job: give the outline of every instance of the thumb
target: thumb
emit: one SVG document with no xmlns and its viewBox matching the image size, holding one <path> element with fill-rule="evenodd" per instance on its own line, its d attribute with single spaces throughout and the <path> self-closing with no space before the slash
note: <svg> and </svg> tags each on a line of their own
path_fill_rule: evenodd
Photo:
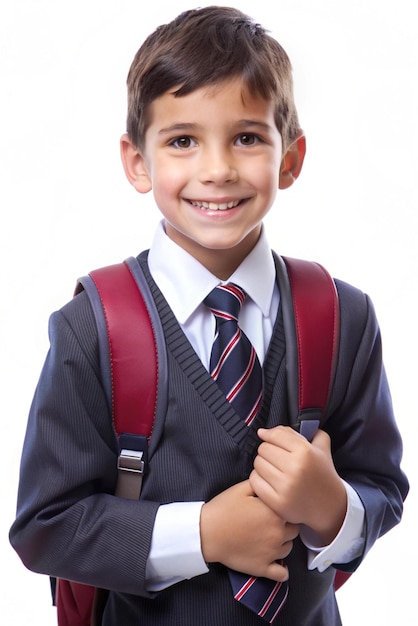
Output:
<svg viewBox="0 0 418 626">
<path fill-rule="evenodd" d="M 255 496 L 254 490 L 252 489 L 249 478 L 237 484 L 236 483 L 235 488 L 244 496 Z"/>
<path fill-rule="evenodd" d="M 317 432 L 312 440 L 312 445 L 320 449 L 325 452 L 330 453 L 331 449 L 331 441 L 329 436 L 326 432 L 319 428 Z"/>
</svg>

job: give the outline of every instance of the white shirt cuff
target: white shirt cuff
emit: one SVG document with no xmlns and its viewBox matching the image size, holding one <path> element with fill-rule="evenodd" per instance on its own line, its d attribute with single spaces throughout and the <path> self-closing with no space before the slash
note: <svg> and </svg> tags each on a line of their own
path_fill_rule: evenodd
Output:
<svg viewBox="0 0 418 626">
<path fill-rule="evenodd" d="M 159 591 L 176 583 L 208 572 L 208 568 L 202 556 L 200 534 L 200 516 L 203 502 L 176 502 L 160 506 L 157 512 L 146 570 L 147 591 Z"/>
<path fill-rule="evenodd" d="M 327 546 L 318 546 L 317 538 L 315 534 L 312 530 L 305 526 L 301 527 L 300 538 L 308 549 L 308 570 L 318 569 L 319 572 L 323 572 L 334 563 L 348 563 L 354 559 L 361 555 L 364 546 L 365 538 L 365 512 L 361 501 L 356 491 L 347 483 L 343 480 L 347 495 L 347 512 L 342 526 L 338 534 L 332 543 Z"/>
</svg>

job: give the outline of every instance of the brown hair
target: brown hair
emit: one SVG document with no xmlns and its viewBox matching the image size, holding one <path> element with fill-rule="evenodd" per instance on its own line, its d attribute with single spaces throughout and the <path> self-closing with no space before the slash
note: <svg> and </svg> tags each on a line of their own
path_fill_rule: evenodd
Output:
<svg viewBox="0 0 418 626">
<path fill-rule="evenodd" d="M 143 139 L 148 123 L 147 114 L 150 103 L 176 86 L 175 96 L 180 97 L 204 86 L 216 84 L 241 75 L 249 91 L 275 103 L 275 121 L 285 148 L 296 138 L 299 128 L 299 123 L 293 95 L 292 68 L 287 54 L 277 41 L 269 35 L 265 29 L 239 10 L 227 7 L 212 6 L 184 12 L 168 24 L 159 26 L 145 41 L 136 54 L 129 71 L 127 82 L 128 96 L 127 132 L 132 142 L 139 148 L 143 147 Z"/>
</svg>

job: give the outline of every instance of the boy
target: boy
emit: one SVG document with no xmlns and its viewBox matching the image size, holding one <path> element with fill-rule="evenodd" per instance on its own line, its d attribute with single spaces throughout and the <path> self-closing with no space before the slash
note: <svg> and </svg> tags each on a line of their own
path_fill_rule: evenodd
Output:
<svg viewBox="0 0 418 626">
<path fill-rule="evenodd" d="M 400 468 L 401 446 L 382 363 L 379 330 L 369 298 L 354 288 L 337 280 L 341 311 L 340 355 L 327 420 L 310 443 L 287 426 L 285 352 L 279 291 L 275 280 L 275 265 L 262 224 L 280 189 L 290 187 L 301 171 L 306 147 L 293 100 L 290 62 L 282 47 L 258 25 L 234 8 L 209 7 L 186 12 L 151 34 L 139 50 L 129 71 L 127 133 L 121 138 L 121 155 L 127 178 L 140 194 L 152 191 L 163 218 L 149 252 L 140 258 L 162 319 L 168 353 L 168 408 L 163 424 L 156 425 L 151 444 L 150 467 L 139 502 L 115 497 L 117 445 L 99 374 L 97 332 L 88 299 L 83 292 L 51 317 L 51 346 L 32 405 L 22 458 L 17 518 L 10 532 L 11 542 L 27 566 L 36 572 L 110 589 L 101 622 L 104 626 L 180 624 L 186 626 L 223 624 L 247 626 L 265 623 L 255 612 L 233 598 L 230 579 L 231 571 L 278 582 L 284 593 L 273 623 L 288 626 L 340 625 L 333 585 L 336 564 L 346 571 L 354 571 L 377 538 L 399 522 L 409 485 Z M 262 400 L 248 426 L 211 377 L 211 351 L 216 321 L 206 298 L 219 283 L 227 290 L 247 294 L 238 319 L 263 368 Z M 211 393 L 202 398 L 200 380 Z"/>
</svg>

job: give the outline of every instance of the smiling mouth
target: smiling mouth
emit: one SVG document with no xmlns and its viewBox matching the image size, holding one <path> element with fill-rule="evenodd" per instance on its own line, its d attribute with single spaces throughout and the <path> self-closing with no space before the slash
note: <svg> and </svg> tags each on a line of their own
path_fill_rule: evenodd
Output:
<svg viewBox="0 0 418 626">
<path fill-rule="evenodd" d="M 240 204 L 243 200 L 238 200 L 218 203 L 210 201 L 211 202 L 205 201 L 195 201 L 189 200 L 191 205 L 200 209 L 204 211 L 225 211 L 234 208 Z"/>
</svg>

